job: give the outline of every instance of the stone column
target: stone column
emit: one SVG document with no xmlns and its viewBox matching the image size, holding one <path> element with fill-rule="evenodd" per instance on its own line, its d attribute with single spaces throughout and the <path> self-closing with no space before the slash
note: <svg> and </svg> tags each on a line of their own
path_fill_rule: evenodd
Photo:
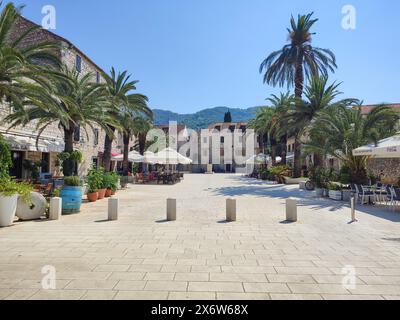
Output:
<svg viewBox="0 0 400 320">
<path fill-rule="evenodd" d="M 108 203 L 108 220 L 110 221 L 114 221 L 118 220 L 118 219 L 119 199 L 113 198 L 109 198 Z"/>
<path fill-rule="evenodd" d="M 237 218 L 236 215 L 237 210 L 237 206 L 236 199 L 227 199 L 226 202 L 226 221 L 231 222 L 235 222 Z"/>
<path fill-rule="evenodd" d="M 55 198 L 51 198 L 50 203 L 49 216 L 49 220 L 59 220 L 62 214 L 62 199 L 58 197 L 53 197 Z"/>
<path fill-rule="evenodd" d="M 177 203 L 176 199 L 167 199 L 167 221 L 176 221 L 177 219 Z"/>
<path fill-rule="evenodd" d="M 292 198 L 290 198 L 286 200 L 286 220 L 290 222 L 296 222 L 298 221 L 297 214 L 297 200 Z"/>
</svg>

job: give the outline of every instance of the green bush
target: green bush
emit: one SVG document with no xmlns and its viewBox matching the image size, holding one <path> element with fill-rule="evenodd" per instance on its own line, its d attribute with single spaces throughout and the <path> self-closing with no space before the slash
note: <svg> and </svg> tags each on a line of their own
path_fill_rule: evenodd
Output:
<svg viewBox="0 0 400 320">
<path fill-rule="evenodd" d="M 1 134 L 0 135 L 0 177 L 8 177 L 9 173 L 9 169 L 13 164 L 11 155 L 11 151 L 9 146 L 6 142 Z"/>
<path fill-rule="evenodd" d="M 1 194 L 7 197 L 13 196 L 17 194 L 22 197 L 23 200 L 28 204 L 31 200 L 31 193 L 33 189 L 32 185 L 25 183 L 18 183 L 14 181 L 9 177 L 4 176 L 0 178 L 0 194 Z"/>
<path fill-rule="evenodd" d="M 327 186 L 328 190 L 333 191 L 341 191 L 343 189 L 341 185 L 336 183 L 331 182 L 327 184 Z"/>
<path fill-rule="evenodd" d="M 104 184 L 107 189 L 110 189 L 115 192 L 117 190 L 119 181 L 119 177 L 117 173 L 113 172 L 105 172 L 103 178 Z"/>
<path fill-rule="evenodd" d="M 64 185 L 66 186 L 77 187 L 82 186 L 82 184 L 80 178 L 77 176 L 71 176 L 69 177 L 64 177 Z"/>
<path fill-rule="evenodd" d="M 88 192 L 90 193 L 94 193 L 98 191 L 100 189 L 102 189 L 103 179 L 103 171 L 96 168 L 91 168 L 93 169 L 89 170 L 87 179 L 88 181 Z"/>
</svg>

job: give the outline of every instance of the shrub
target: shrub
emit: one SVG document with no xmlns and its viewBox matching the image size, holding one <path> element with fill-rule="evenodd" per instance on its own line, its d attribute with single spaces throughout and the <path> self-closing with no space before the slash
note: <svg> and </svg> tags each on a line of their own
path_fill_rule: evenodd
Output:
<svg viewBox="0 0 400 320">
<path fill-rule="evenodd" d="M 7 197 L 13 196 L 17 194 L 22 197 L 23 200 L 27 203 L 31 202 L 31 192 L 33 191 L 33 187 L 29 184 L 25 183 L 18 183 L 14 181 L 8 176 L 4 176 L 0 178 L 0 194 L 1 194 Z"/>
<path fill-rule="evenodd" d="M 0 177 L 8 177 L 9 169 L 13 164 L 11 155 L 11 151 L 9 146 L 6 142 L 1 134 L 0 135 Z"/>
<path fill-rule="evenodd" d="M 64 184 L 65 186 L 78 187 L 82 185 L 80 178 L 77 176 L 72 176 L 68 177 L 64 177 Z"/>
<path fill-rule="evenodd" d="M 342 186 L 341 185 L 336 183 L 331 182 L 327 184 L 327 186 L 328 190 L 333 191 L 340 191 L 342 190 Z"/>
<path fill-rule="evenodd" d="M 88 192 L 90 193 L 94 193 L 98 191 L 98 190 L 102 188 L 103 178 L 103 172 L 100 170 L 96 168 L 91 168 L 93 169 L 89 170 L 88 177 Z"/>
<path fill-rule="evenodd" d="M 119 177 L 117 173 L 113 172 L 106 172 L 103 177 L 104 185 L 107 189 L 110 189 L 115 192 L 116 191 L 118 187 Z"/>
</svg>

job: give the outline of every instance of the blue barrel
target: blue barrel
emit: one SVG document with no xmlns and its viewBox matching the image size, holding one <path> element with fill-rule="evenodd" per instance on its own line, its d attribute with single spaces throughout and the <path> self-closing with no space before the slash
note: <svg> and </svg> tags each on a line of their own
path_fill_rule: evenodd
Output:
<svg viewBox="0 0 400 320">
<path fill-rule="evenodd" d="M 79 213 L 80 211 L 81 206 L 82 202 L 82 187 L 63 186 L 60 193 L 60 197 L 62 198 L 62 213 L 64 214 L 68 214 Z"/>
</svg>

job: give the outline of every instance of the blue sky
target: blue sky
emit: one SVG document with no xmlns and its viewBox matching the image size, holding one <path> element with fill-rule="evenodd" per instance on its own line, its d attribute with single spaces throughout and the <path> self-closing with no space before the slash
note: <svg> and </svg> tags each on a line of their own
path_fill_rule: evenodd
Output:
<svg viewBox="0 0 400 320">
<path fill-rule="evenodd" d="M 135 79 L 140 80 L 138 91 L 149 96 L 152 107 L 166 109 L 182 113 L 191 113 L 207 107 L 224 106 L 245 108 L 265 104 L 265 100 L 269 95 L 286 89 L 274 88 L 264 85 L 258 71 L 260 63 L 269 53 L 282 47 L 286 42 L 290 16 L 313 11 L 320 20 L 313 29 L 317 33 L 312 41 L 315 46 L 332 49 L 337 56 L 338 70 L 330 79 L 343 82 L 341 89 L 347 97 L 359 98 L 367 103 L 400 102 L 400 58 L 400 33 L 398 25 L 399 0 L 376 1 L 354 0 L 341 1 L 337 0 L 173 0 L 83 0 L 79 1 L 51 0 L 25 0 L 24 16 L 39 23 L 42 19 L 41 9 L 44 5 L 53 4 L 57 11 L 57 28 L 55 32 L 69 39 L 107 72 L 113 65 L 120 70 L 128 69 Z M 343 30 L 342 25 L 342 6 L 352 4 L 357 10 L 357 30 Z"/>
</svg>

